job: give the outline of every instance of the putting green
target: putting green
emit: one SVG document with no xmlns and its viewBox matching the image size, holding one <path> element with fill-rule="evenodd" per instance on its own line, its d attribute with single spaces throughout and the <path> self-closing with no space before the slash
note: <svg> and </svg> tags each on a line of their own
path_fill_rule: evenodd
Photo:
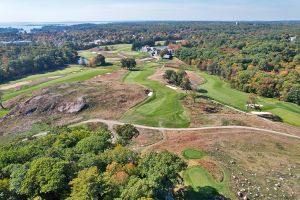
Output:
<svg viewBox="0 0 300 200">
<path fill-rule="evenodd" d="M 182 154 L 185 159 L 202 159 L 206 154 L 207 153 L 198 150 L 192 149 L 187 149 L 183 151 Z"/>
<path fill-rule="evenodd" d="M 183 176 L 185 183 L 193 188 L 193 189 L 194 190 L 189 192 L 189 199 L 205 199 L 210 198 L 215 195 L 220 194 L 226 197 L 230 197 L 232 199 L 236 199 L 236 198 L 232 193 L 230 190 L 229 185 L 229 177 L 228 175 L 224 173 L 224 178 L 222 182 L 220 182 L 216 181 L 210 173 L 205 169 L 201 167 L 197 166 L 194 167 L 191 167 L 186 170 L 183 174 Z"/>
</svg>

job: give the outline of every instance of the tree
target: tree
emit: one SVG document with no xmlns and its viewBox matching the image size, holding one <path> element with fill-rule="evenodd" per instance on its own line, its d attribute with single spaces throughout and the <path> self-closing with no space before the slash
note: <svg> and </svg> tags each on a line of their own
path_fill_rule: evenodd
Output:
<svg viewBox="0 0 300 200">
<path fill-rule="evenodd" d="M 170 54 L 168 49 L 163 49 L 160 53 L 160 57 L 162 57 L 162 58 L 166 55 Z"/>
<path fill-rule="evenodd" d="M 12 167 L 10 175 L 10 190 L 15 193 L 19 195 L 23 194 L 22 193 L 22 183 L 28 170 L 28 165 L 26 164 L 22 165 L 18 164 Z"/>
<path fill-rule="evenodd" d="M 257 104 L 258 102 L 258 100 L 257 95 L 253 94 L 251 94 L 248 96 L 247 103 L 248 104 Z"/>
<path fill-rule="evenodd" d="M 192 90 L 191 82 L 190 81 L 188 77 L 186 76 L 185 76 L 180 84 L 180 86 L 182 89 L 187 91 L 188 90 Z"/>
<path fill-rule="evenodd" d="M 176 85 L 180 86 L 184 79 L 185 77 L 186 79 L 187 75 L 186 71 L 182 70 L 180 70 L 177 72 L 177 76 Z"/>
<path fill-rule="evenodd" d="M 300 105 L 300 84 L 296 84 L 294 85 L 293 85 L 288 93 L 287 97 L 287 101 L 295 103 L 299 105 Z"/>
<path fill-rule="evenodd" d="M 102 54 L 98 54 L 98 55 L 90 60 L 89 65 L 90 67 L 94 67 L 101 66 L 105 65 L 106 61 L 105 63 L 105 58 Z"/>
<path fill-rule="evenodd" d="M 121 194 L 121 199 L 140 199 L 144 197 L 152 197 L 154 193 L 153 183 L 149 180 L 145 178 L 143 179 L 134 176 L 130 178 L 127 185 L 126 186 L 123 190 Z"/>
<path fill-rule="evenodd" d="M 172 74 L 176 74 L 177 73 L 173 70 L 166 70 L 163 76 L 164 76 L 164 78 L 169 80 L 171 78 Z"/>
<path fill-rule="evenodd" d="M 11 193 L 9 189 L 9 179 L 0 179 L 0 199 L 6 200 L 4 199 L 10 199 L 11 195 Z"/>
<path fill-rule="evenodd" d="M 79 172 L 77 177 L 70 182 L 69 184 L 71 187 L 71 194 L 68 200 L 91 200 L 104 199 L 100 197 L 102 197 L 106 194 L 108 190 L 101 176 L 97 167 L 90 167 L 92 168 L 85 169 Z"/>
<path fill-rule="evenodd" d="M 4 92 L 0 91 L 0 107 L 1 109 L 5 109 L 5 107 L 4 107 L 2 102 L 3 100 L 3 93 Z"/>
<path fill-rule="evenodd" d="M 116 132 L 119 138 L 118 139 L 118 143 L 119 143 L 125 146 L 129 144 L 132 139 L 137 137 L 139 136 L 139 132 L 133 125 L 129 124 L 124 124 L 126 125 L 119 126 L 117 127 Z"/>
<path fill-rule="evenodd" d="M 109 138 L 100 136 L 94 136 L 95 135 L 85 138 L 78 142 L 78 143 L 76 146 L 76 150 L 81 153 L 97 153 L 102 152 L 106 149 L 111 146 L 111 144 Z"/>
<path fill-rule="evenodd" d="M 126 69 L 131 70 L 135 68 L 136 67 L 136 63 L 135 59 L 131 58 L 124 58 L 121 60 L 121 64 L 122 68 L 128 68 Z"/>
<path fill-rule="evenodd" d="M 153 190 L 153 197 L 159 198 L 164 198 L 171 193 L 177 184 L 182 184 L 183 180 L 180 177 L 179 173 L 185 169 L 186 169 L 186 165 L 184 161 L 176 155 L 170 153 L 166 151 L 159 153 L 151 153 L 144 157 L 139 165 L 140 177 L 146 177 L 147 180 L 151 180 L 151 186 Z"/>
<path fill-rule="evenodd" d="M 53 197 L 57 197 L 61 196 L 61 191 L 67 187 L 69 181 L 68 178 L 70 173 L 72 173 L 70 170 L 69 163 L 65 161 L 56 158 L 42 157 L 33 161 L 30 166 L 27 172 L 23 181 L 21 190 L 23 194 L 25 194 L 31 197 L 38 196 L 42 196 L 47 197 L 48 194 Z"/>
</svg>

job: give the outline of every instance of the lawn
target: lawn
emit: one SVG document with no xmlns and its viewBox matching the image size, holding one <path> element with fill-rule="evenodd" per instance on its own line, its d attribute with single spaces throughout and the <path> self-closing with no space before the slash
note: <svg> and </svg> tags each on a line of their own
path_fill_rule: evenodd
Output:
<svg viewBox="0 0 300 200">
<path fill-rule="evenodd" d="M 202 76 L 206 79 L 206 83 L 201 86 L 200 88 L 205 90 L 209 93 L 204 94 L 209 97 L 227 105 L 234 107 L 241 110 L 246 111 L 246 107 L 245 107 L 249 94 L 244 92 L 239 91 L 231 88 L 228 83 L 222 80 L 217 76 L 209 75 L 206 73 L 200 72 L 201 76 Z M 300 106 L 291 103 L 280 101 L 275 99 L 267 98 L 260 97 L 258 102 L 265 106 L 261 109 L 266 112 L 270 112 L 278 116 L 286 123 L 297 126 L 300 126 Z"/>
<path fill-rule="evenodd" d="M 34 91 L 47 87 L 54 85 L 66 83 L 77 82 L 87 80 L 92 78 L 98 75 L 104 74 L 112 71 L 116 69 L 116 68 L 117 67 L 113 66 L 112 67 L 102 68 L 81 68 L 81 70 L 73 73 L 71 73 L 60 78 L 56 79 L 46 82 L 36 85 L 27 87 L 23 87 L 23 88 L 17 91 L 6 93 L 4 94 L 3 98 L 4 100 L 8 100 L 12 98 L 20 95 L 29 94 Z"/>
<path fill-rule="evenodd" d="M 220 194 L 228 198 L 229 197 L 232 199 L 236 199 L 235 197 L 230 190 L 229 185 L 229 175 L 225 174 L 224 177 L 223 181 L 221 182 L 216 181 L 210 173 L 205 169 L 199 166 L 194 166 L 196 167 L 191 167 L 186 170 L 183 174 L 183 177 L 186 184 L 192 187 L 192 190 L 188 192 L 189 199 L 193 200 L 204 199 L 213 199 L 219 194 Z"/>
<path fill-rule="evenodd" d="M 184 150 L 182 154 L 185 159 L 202 159 L 206 154 L 205 152 L 193 149 L 188 149 Z"/>
<path fill-rule="evenodd" d="M 132 123 L 145 125 L 157 127 L 188 127 L 190 123 L 189 124 L 189 119 L 186 115 L 182 106 L 180 102 L 180 98 L 185 94 L 178 93 L 155 81 L 149 80 L 146 78 L 154 74 L 155 70 L 151 64 L 151 67 L 146 67 L 138 71 L 133 71 L 129 72 L 124 78 L 124 82 L 130 84 L 141 84 L 149 88 L 154 92 L 153 96 L 148 99 L 144 102 L 138 105 L 126 113 L 123 117 L 123 121 Z"/>
</svg>

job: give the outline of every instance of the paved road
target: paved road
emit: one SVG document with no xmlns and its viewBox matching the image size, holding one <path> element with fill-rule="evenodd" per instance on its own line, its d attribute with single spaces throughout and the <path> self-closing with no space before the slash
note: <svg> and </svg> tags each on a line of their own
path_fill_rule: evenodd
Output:
<svg viewBox="0 0 300 200">
<path fill-rule="evenodd" d="M 141 125 L 132 124 L 138 128 L 154 130 L 165 131 L 188 131 L 207 130 L 214 130 L 219 129 L 217 130 L 228 129 L 232 129 L 249 130 L 258 131 L 271 134 L 293 138 L 300 139 L 300 136 L 293 135 L 286 133 L 279 132 L 271 130 L 264 129 L 251 127 L 237 126 L 218 126 L 210 127 L 190 128 L 168 128 L 156 127 L 152 127 Z M 121 122 L 112 120 L 94 119 L 92 119 L 76 124 L 77 125 L 81 125 L 89 123 L 98 122 L 102 123 L 107 124 L 109 128 L 111 128 L 115 125 L 122 125 L 125 123 Z"/>
</svg>

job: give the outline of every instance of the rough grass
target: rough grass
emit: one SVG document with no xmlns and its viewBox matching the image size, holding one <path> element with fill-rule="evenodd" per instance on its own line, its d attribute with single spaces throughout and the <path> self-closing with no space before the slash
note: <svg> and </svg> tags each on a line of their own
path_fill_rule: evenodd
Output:
<svg viewBox="0 0 300 200">
<path fill-rule="evenodd" d="M 9 110 L 6 109 L 2 110 L 4 109 L 0 109 L 0 118 L 4 117 L 5 115 L 9 113 Z"/>
<path fill-rule="evenodd" d="M 186 170 L 183 174 L 183 178 L 184 178 L 186 184 L 192 187 L 194 189 L 191 191 L 189 191 L 189 199 L 195 200 L 198 199 L 204 199 L 211 198 L 220 194 L 226 197 L 230 197 L 232 199 L 236 199 L 236 198 L 232 193 L 230 190 L 229 185 L 229 175 L 225 173 L 223 181 L 221 182 L 216 181 L 213 177 L 208 171 L 201 167 L 197 166 L 193 167 L 191 167 Z"/>
<path fill-rule="evenodd" d="M 29 94 L 34 91 L 47 87 L 59 84 L 67 83 L 76 82 L 87 80 L 92 78 L 98 75 L 104 74 L 112 71 L 116 69 L 116 67 L 112 66 L 114 67 L 102 68 L 85 68 L 78 72 L 69 74 L 61 78 L 56 79 L 36 85 L 28 87 L 24 87 L 23 89 L 17 91 L 6 93 L 3 98 L 4 100 L 8 100 L 12 98 L 20 95 Z"/>
<path fill-rule="evenodd" d="M 241 110 L 246 111 L 246 107 L 245 107 L 249 94 L 244 92 L 239 91 L 231 88 L 228 83 L 222 81 L 219 77 L 211 75 L 206 74 L 201 72 L 201 75 L 206 79 L 206 83 L 204 83 L 200 88 L 208 91 L 205 95 L 227 105 L 234 107 Z M 300 126 L 300 106 L 291 103 L 280 101 L 275 99 L 259 97 L 259 102 L 264 105 L 262 110 L 266 112 L 270 112 L 278 116 L 286 123 L 297 126 Z"/>
<path fill-rule="evenodd" d="M 188 149 L 184 150 L 182 154 L 185 159 L 202 159 L 206 154 L 205 152 L 193 149 Z"/>
<path fill-rule="evenodd" d="M 183 94 L 177 92 L 172 90 L 157 82 L 146 78 L 154 74 L 155 69 L 147 67 L 139 71 L 133 71 L 129 72 L 124 78 L 124 83 L 135 84 L 141 84 L 154 91 L 154 95 L 144 102 L 132 109 L 123 116 L 123 120 L 127 122 L 146 125 L 150 126 L 161 127 L 188 127 L 190 123 L 188 118 L 185 113 L 180 101 Z"/>
</svg>

